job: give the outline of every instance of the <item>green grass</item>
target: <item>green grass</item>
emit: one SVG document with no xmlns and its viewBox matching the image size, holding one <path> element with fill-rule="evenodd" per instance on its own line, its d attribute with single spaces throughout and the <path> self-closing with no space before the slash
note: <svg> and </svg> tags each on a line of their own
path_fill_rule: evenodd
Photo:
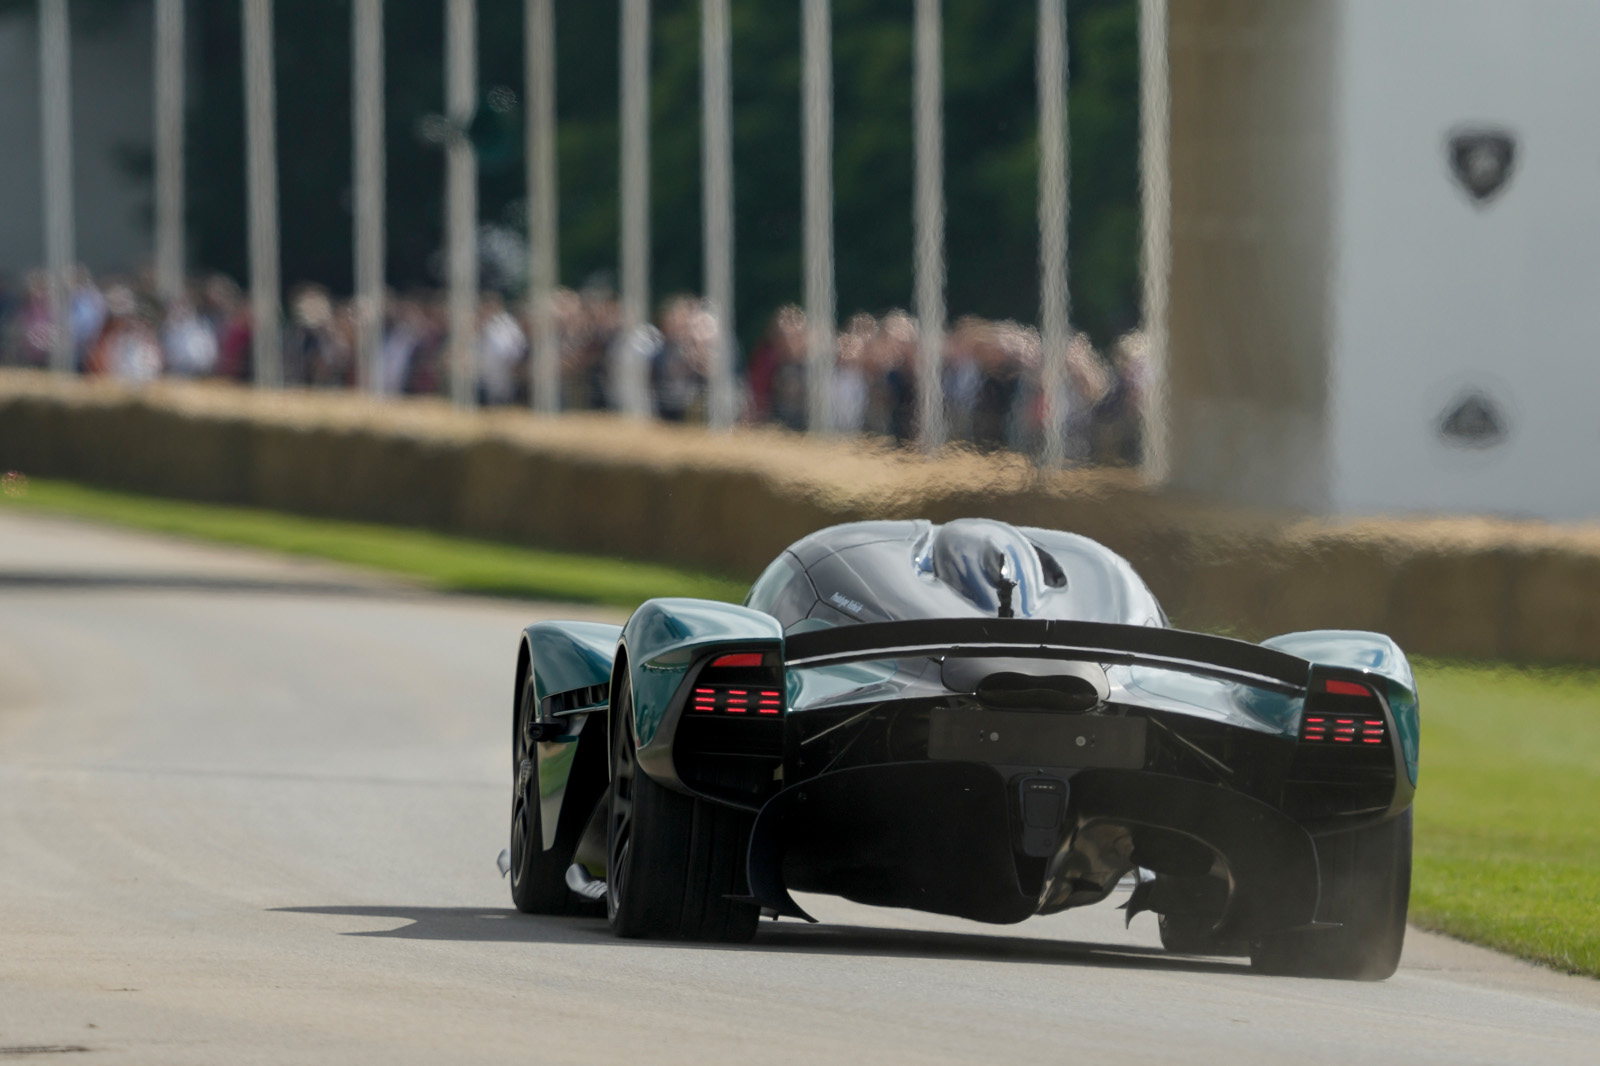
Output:
<svg viewBox="0 0 1600 1066">
<path fill-rule="evenodd" d="M 416 530 L 304 517 L 248 508 L 193 503 L 125 494 L 68 483 L 33 479 L 22 489 L 10 482 L 0 494 L 0 507 L 70 516 L 193 538 L 324 559 L 404 576 L 441 590 L 631 607 L 653 596 L 682 596 L 739 601 L 747 586 L 732 580 L 664 566 L 611 558 L 531 549 Z"/>
<path fill-rule="evenodd" d="M 1600 976 L 1600 669 L 1528 670 L 1492 665 L 1426 661 L 1417 664 L 1423 715 L 1422 777 L 1418 794 L 1412 917 L 1418 924 L 1571 971 Z M 654 595 L 681 595 L 737 600 L 744 590 L 737 582 L 665 567 L 605 558 L 538 551 L 411 530 L 292 516 L 265 511 L 154 499 L 47 481 L 32 481 L 20 497 L 0 492 L 0 506 L 54 513 L 202 539 L 322 558 L 404 575 L 441 589 L 628 606 Z"/>
<path fill-rule="evenodd" d="M 1600 669 L 1518 669 L 1485 665 L 1426 662 L 1417 664 L 1423 724 L 1421 771 L 1416 809 L 1412 918 L 1415 923 L 1571 971 L 1600 976 Z"/>
</svg>

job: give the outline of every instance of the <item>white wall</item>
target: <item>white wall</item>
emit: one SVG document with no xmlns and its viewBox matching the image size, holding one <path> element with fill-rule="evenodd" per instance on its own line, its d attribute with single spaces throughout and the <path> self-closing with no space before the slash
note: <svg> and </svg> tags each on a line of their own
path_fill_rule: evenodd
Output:
<svg viewBox="0 0 1600 1066">
<path fill-rule="evenodd" d="M 152 18 L 149 4 L 139 4 L 125 15 L 104 22 L 93 35 L 74 34 L 72 58 L 78 258 L 97 271 L 127 271 L 149 260 L 151 237 L 142 216 L 150 200 L 148 184 L 133 179 L 117 162 L 115 152 L 124 145 L 149 149 L 152 139 Z M 38 49 L 37 23 L 30 11 L 0 17 L 0 271 L 16 274 L 39 265 L 43 258 Z"/>
<path fill-rule="evenodd" d="M 1600 181 L 1600 3 L 1591 0 L 1346 0 L 1338 72 L 1339 98 L 1330 397 L 1331 509 L 1343 513 L 1426 511 L 1527 515 L 1559 519 L 1600 517 Z M 1486 205 L 1475 205 L 1452 178 L 1445 144 L 1452 127 L 1467 123 L 1503 124 L 1516 135 L 1515 171 L 1504 189 Z M 1437 430 L 1438 418 L 1455 396 L 1479 388 L 1501 405 L 1509 427 L 1503 443 L 1478 450 L 1444 442 Z"/>
</svg>

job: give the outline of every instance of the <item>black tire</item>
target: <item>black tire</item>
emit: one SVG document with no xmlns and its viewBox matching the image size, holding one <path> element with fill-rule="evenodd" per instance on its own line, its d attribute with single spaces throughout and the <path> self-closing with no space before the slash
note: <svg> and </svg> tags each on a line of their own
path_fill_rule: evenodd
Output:
<svg viewBox="0 0 1600 1066">
<path fill-rule="evenodd" d="M 513 904 L 521 913 L 553 915 L 595 913 L 594 906 L 571 892 L 565 884 L 565 874 L 572 861 L 574 846 L 558 838 L 552 849 L 543 849 L 543 833 L 539 795 L 538 757 L 527 739 L 526 724 L 535 710 L 533 681 L 531 676 L 526 680 L 514 723 L 513 746 L 513 786 L 509 874 Z"/>
<path fill-rule="evenodd" d="M 1316 842 L 1322 875 L 1323 899 L 1319 919 L 1340 923 L 1337 929 L 1300 931 L 1267 936 L 1255 944 L 1250 958 L 1254 969 L 1280 975 L 1383 981 L 1397 970 L 1405 936 L 1412 863 L 1412 812 L 1409 808 L 1400 816 L 1353 831 L 1321 837 Z"/>
<path fill-rule="evenodd" d="M 1246 941 L 1221 939 L 1212 932 L 1216 924 L 1214 919 L 1189 915 L 1158 915 L 1160 937 L 1163 948 L 1168 951 L 1187 955 L 1242 956 L 1250 954 L 1250 946 Z"/>
<path fill-rule="evenodd" d="M 754 937 L 761 913 L 756 905 L 728 898 L 747 895 L 745 864 L 753 817 L 747 813 L 676 792 L 656 782 L 637 765 L 631 695 L 625 680 L 620 682 L 614 701 L 611 742 L 611 806 L 608 816 L 607 914 L 613 931 L 620 937 L 735 942 L 745 942 Z"/>
</svg>

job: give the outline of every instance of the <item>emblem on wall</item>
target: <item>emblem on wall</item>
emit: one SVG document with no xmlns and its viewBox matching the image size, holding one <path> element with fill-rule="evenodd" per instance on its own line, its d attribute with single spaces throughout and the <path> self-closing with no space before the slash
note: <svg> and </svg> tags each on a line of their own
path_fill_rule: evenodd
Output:
<svg viewBox="0 0 1600 1066">
<path fill-rule="evenodd" d="M 1507 420 L 1499 405 L 1483 391 L 1474 389 L 1459 396 L 1449 404 L 1438 418 L 1437 427 L 1438 433 L 1445 443 L 1469 448 L 1486 449 L 1505 441 L 1508 431 Z"/>
<path fill-rule="evenodd" d="M 1453 175 L 1475 204 L 1484 205 L 1501 192 L 1510 179 L 1514 170 L 1516 154 L 1516 140 L 1508 130 L 1484 127 L 1462 127 L 1452 132 L 1447 141 L 1448 162 Z"/>
</svg>

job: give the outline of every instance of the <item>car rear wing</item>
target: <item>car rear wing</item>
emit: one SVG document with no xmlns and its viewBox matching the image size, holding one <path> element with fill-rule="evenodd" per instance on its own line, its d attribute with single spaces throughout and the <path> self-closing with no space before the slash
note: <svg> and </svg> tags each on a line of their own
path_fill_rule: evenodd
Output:
<svg viewBox="0 0 1600 1066">
<path fill-rule="evenodd" d="M 1295 655 L 1239 640 L 1167 628 L 1078 621 L 974 618 L 970 619 L 936 619 L 847 625 L 789 635 L 784 642 L 785 666 L 802 669 L 845 663 L 902 658 L 965 656 L 1031 657 L 1157 668 L 1199 675 L 1293 696 L 1306 694 L 1312 663 Z"/>
</svg>

